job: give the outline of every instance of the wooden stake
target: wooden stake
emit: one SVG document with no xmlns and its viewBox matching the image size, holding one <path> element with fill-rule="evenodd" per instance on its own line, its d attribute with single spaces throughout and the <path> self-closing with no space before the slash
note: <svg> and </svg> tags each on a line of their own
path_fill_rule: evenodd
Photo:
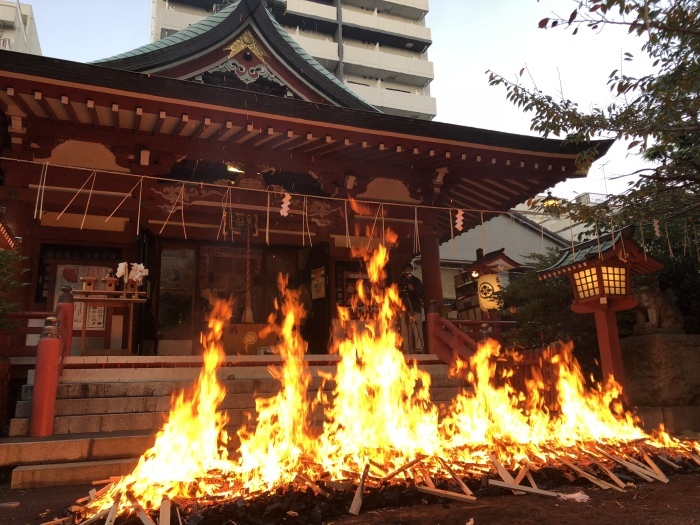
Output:
<svg viewBox="0 0 700 525">
<path fill-rule="evenodd" d="M 643 452 L 643 457 L 646 462 L 659 477 L 663 479 L 659 480 L 668 484 L 669 480 L 666 475 L 665 475 L 648 455 L 646 452 Z"/>
<path fill-rule="evenodd" d="M 464 484 L 462 480 L 450 467 L 442 458 L 438 458 L 438 460 L 441 464 L 449 473 L 453 478 L 460 488 L 466 495 L 473 496 L 472 491 Z"/>
<path fill-rule="evenodd" d="M 119 508 L 121 501 L 121 497 L 122 497 L 121 493 L 117 493 L 114 500 L 113 504 L 109 511 L 104 525 L 113 525 L 116 519 Z"/>
<path fill-rule="evenodd" d="M 434 495 L 440 497 L 452 499 L 464 502 L 471 503 L 475 502 L 477 499 L 476 497 L 447 491 L 431 487 L 417 486 L 416 488 L 418 492 Z"/>
<path fill-rule="evenodd" d="M 90 525 L 100 520 L 105 517 L 108 513 L 110 509 L 105 509 L 100 512 L 94 516 L 88 519 L 81 522 L 80 525 Z"/>
<path fill-rule="evenodd" d="M 365 467 L 358 486 L 356 491 L 350 508 L 349 513 L 354 515 L 358 515 L 361 507 L 365 481 L 369 470 L 369 462 Z"/>
<path fill-rule="evenodd" d="M 435 486 L 427 470 L 424 466 L 420 466 L 420 470 L 424 481 L 429 488 L 435 488 Z"/>
<path fill-rule="evenodd" d="M 665 483 L 668 483 L 669 481 L 663 473 L 659 476 L 658 474 L 643 463 L 632 457 L 628 457 L 630 462 L 641 470 L 647 475 L 652 478 Z"/>
<path fill-rule="evenodd" d="M 491 454 L 487 454 L 494 465 L 499 475 L 507 484 L 517 485 L 513 482 L 515 481 L 511 475 L 496 458 Z M 513 490 L 514 494 L 519 495 L 525 494 L 524 491 Z"/>
<path fill-rule="evenodd" d="M 497 480 L 489 479 L 489 485 L 492 485 L 504 488 L 508 488 L 514 491 L 518 490 L 531 493 L 536 494 L 553 497 L 558 497 L 557 493 L 534 488 L 523 485 L 515 485 L 511 483 L 502 482 Z"/>
<path fill-rule="evenodd" d="M 385 482 L 399 474 L 409 468 L 425 459 L 424 457 L 419 457 L 407 463 L 401 467 L 387 474 L 380 479 L 380 484 Z"/>
<path fill-rule="evenodd" d="M 166 494 L 164 495 L 161 503 L 159 517 L 159 525 L 170 525 L 171 509 L 171 501 Z"/>
<path fill-rule="evenodd" d="M 155 523 L 146 512 L 130 491 L 126 492 L 127 499 L 128 499 L 137 515 L 144 525 L 156 525 Z"/>
<path fill-rule="evenodd" d="M 611 488 L 620 492 L 625 490 L 617 486 L 604 481 L 588 473 L 582 469 L 571 463 L 565 459 L 559 457 L 559 461 L 576 472 L 581 476 L 587 479 L 602 489 L 606 490 Z"/>
</svg>

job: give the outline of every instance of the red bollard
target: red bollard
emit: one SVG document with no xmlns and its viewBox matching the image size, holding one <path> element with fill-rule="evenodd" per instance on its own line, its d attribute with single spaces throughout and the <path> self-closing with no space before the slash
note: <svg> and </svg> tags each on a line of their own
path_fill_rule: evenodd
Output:
<svg viewBox="0 0 700 525">
<path fill-rule="evenodd" d="M 53 435 L 54 414 L 58 384 L 59 366 L 61 359 L 61 345 L 56 317 L 48 317 L 37 346 L 37 353 L 32 402 L 32 410 L 30 419 L 29 432 L 30 437 L 44 437 Z"/>
<path fill-rule="evenodd" d="M 68 286 L 61 287 L 62 293 L 59 297 L 56 310 L 56 316 L 58 320 L 61 345 L 61 353 L 63 357 L 68 357 L 71 355 L 74 312 L 74 306 L 72 292 L 72 288 Z"/>
</svg>

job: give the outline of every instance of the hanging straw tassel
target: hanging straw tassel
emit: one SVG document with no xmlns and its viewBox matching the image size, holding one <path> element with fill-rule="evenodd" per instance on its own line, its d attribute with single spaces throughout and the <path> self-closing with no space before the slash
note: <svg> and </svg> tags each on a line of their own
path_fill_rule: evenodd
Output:
<svg viewBox="0 0 700 525">
<path fill-rule="evenodd" d="M 96 175 L 97 171 L 93 172 L 94 175 L 91 186 L 88 196 L 88 198 L 85 210 L 81 224 L 80 230 L 82 230 L 84 226 L 84 223 L 86 218 L 90 203 L 96 179 Z"/>
<path fill-rule="evenodd" d="M 220 226 L 217 235 L 217 241 L 223 233 L 224 240 L 227 234 L 226 230 L 227 222 L 227 211 L 226 206 L 228 197 L 230 192 L 230 188 L 227 188 L 226 192 L 225 192 L 221 202 L 222 217 L 220 222 Z"/>
<path fill-rule="evenodd" d="M 485 236 L 485 235 L 484 215 L 482 211 L 480 214 L 481 218 L 482 236 L 482 250 L 484 254 L 486 253 Z"/>
<path fill-rule="evenodd" d="M 58 221 L 73 202 L 85 187 L 89 181 L 95 177 L 96 177 L 96 171 L 93 171 L 89 177 L 87 178 L 85 182 L 81 187 L 76 193 L 63 210 L 57 217 L 56 220 Z M 41 210 L 40 208 L 40 212 L 41 214 Z"/>
</svg>

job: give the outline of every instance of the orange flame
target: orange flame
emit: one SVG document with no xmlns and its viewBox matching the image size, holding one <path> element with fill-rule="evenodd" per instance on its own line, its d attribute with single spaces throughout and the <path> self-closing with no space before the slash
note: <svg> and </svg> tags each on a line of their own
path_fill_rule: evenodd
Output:
<svg viewBox="0 0 700 525">
<path fill-rule="evenodd" d="M 240 445 L 233 460 L 228 458 L 227 415 L 217 410 L 226 395 L 215 374 L 225 357 L 220 340 L 223 327 L 232 314 L 229 303 L 217 303 L 209 321 L 209 335 L 203 339 L 205 350 L 203 367 L 195 387 L 174 397 L 169 417 L 151 449 L 144 454 L 134 471 L 120 480 L 107 494 L 89 505 L 91 514 L 112 505 L 118 494 L 130 491 L 144 507 L 158 509 L 162 497 L 245 497 L 292 482 L 298 474 L 314 477 L 324 471 L 337 478 L 356 478 L 369 462 L 390 471 L 421 455 L 435 467 L 439 458 L 483 464 L 487 453 L 495 453 L 510 466 L 523 459 L 545 461 L 548 457 L 591 444 L 611 444 L 640 440 L 660 448 L 679 448 L 700 455 L 700 444 L 682 444 L 662 430 L 650 437 L 637 427 L 634 417 L 622 409 L 619 385 L 613 381 L 589 390 L 569 345 L 545 358 L 556 380 L 555 412 L 547 409 L 545 385 L 541 375 L 534 374 L 521 392 L 511 384 L 512 370 L 497 374 L 499 360 L 505 357 L 495 340 L 484 343 L 468 361 L 457 361 L 452 372 L 472 385 L 458 394 L 449 406 L 438 408 L 430 399 L 431 376 L 402 355 L 396 321 L 403 308 L 396 286 L 384 286 L 388 252 L 382 244 L 371 254 L 355 254 L 364 257 L 370 283 L 357 283 L 358 296 L 352 308 L 361 320 L 351 322 L 350 309 L 340 307 L 338 316 L 346 335 L 333 342 L 331 350 L 340 356 L 336 373 L 323 376 L 336 384 L 331 394 L 309 395 L 312 377 L 304 357 L 306 347 L 297 326 L 304 313 L 298 293 L 286 288 L 286 277 L 277 279 L 281 297 L 276 305 L 280 315 L 272 315 L 270 327 L 281 339 L 275 347 L 284 364 L 268 371 L 281 384 L 276 396 L 256 399 L 257 418 L 238 430 Z M 318 403 L 323 405 L 324 423 L 317 437 L 311 425 Z"/>
</svg>

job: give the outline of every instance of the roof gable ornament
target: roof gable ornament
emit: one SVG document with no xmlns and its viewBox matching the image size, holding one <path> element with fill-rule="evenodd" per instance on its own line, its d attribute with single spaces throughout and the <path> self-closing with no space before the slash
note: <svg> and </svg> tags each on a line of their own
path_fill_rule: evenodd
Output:
<svg viewBox="0 0 700 525">
<path fill-rule="evenodd" d="M 261 61 L 261 62 L 267 64 L 265 59 L 268 55 L 249 29 L 246 29 L 243 34 L 236 39 L 229 47 L 222 49 L 225 51 L 230 51 L 228 58 L 231 59 L 237 56 L 243 50 L 247 49 Z"/>
</svg>

